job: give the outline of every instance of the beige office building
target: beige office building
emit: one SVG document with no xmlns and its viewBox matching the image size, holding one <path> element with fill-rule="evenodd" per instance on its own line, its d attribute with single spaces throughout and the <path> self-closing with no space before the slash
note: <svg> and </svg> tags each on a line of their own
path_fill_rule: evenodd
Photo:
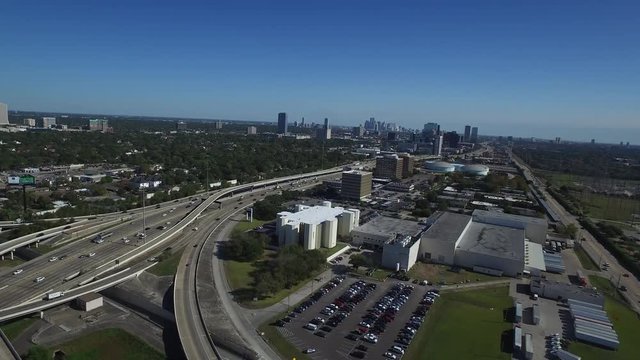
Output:
<svg viewBox="0 0 640 360">
<path fill-rule="evenodd" d="M 346 171 L 342 173 L 341 193 L 343 198 L 348 199 L 359 200 L 371 194 L 372 186 L 372 173 L 358 170 L 352 170 L 350 171 Z"/>
</svg>

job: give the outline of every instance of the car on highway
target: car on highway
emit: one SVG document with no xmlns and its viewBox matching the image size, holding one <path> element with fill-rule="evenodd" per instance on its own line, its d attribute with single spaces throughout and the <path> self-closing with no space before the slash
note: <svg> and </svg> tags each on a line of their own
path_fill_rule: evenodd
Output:
<svg viewBox="0 0 640 360">
<path fill-rule="evenodd" d="M 13 275 L 17 275 L 23 272 L 23 269 L 18 269 L 14 271 L 13 270 Z"/>
<path fill-rule="evenodd" d="M 59 258 L 55 256 L 51 256 L 53 257 L 50 257 L 48 261 L 51 262 L 57 261 L 58 259 Z"/>
<path fill-rule="evenodd" d="M 69 256 L 65 255 L 63 255 L 59 257 L 59 260 L 63 260 L 67 258 Z"/>
<path fill-rule="evenodd" d="M 39 276 L 35 278 L 34 281 L 34 282 L 39 283 L 45 280 L 45 277 L 43 276 Z"/>
<path fill-rule="evenodd" d="M 167 213 L 163 213 L 162 216 L 165 217 L 167 216 Z"/>
<path fill-rule="evenodd" d="M 316 352 L 317 350 L 314 348 L 308 348 L 303 351 L 304 354 L 311 354 Z"/>
<path fill-rule="evenodd" d="M 97 254 L 94 252 L 92 252 L 88 254 L 88 257 L 93 257 Z"/>
</svg>

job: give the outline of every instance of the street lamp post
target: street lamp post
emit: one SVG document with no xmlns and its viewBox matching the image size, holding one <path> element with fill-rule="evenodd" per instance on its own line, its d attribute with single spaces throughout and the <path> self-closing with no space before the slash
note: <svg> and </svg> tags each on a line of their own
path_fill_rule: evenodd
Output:
<svg viewBox="0 0 640 360">
<path fill-rule="evenodd" d="M 146 197 L 144 187 L 141 188 L 142 192 L 142 205 L 143 203 L 142 211 L 143 219 L 142 224 L 142 228 L 143 244 L 146 244 L 146 219 L 145 215 Z"/>
</svg>

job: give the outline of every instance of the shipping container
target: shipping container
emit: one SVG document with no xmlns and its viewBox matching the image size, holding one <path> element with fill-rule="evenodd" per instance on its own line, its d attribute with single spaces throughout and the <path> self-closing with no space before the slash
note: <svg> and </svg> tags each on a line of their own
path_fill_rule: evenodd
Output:
<svg viewBox="0 0 640 360">
<path fill-rule="evenodd" d="M 577 355 L 571 353 L 565 350 L 561 349 L 556 352 L 556 356 L 561 360 L 581 360 L 581 357 Z"/>
<path fill-rule="evenodd" d="M 520 323 L 522 320 L 523 312 L 523 308 L 521 303 L 517 302 L 516 301 L 515 308 L 515 322 Z"/>
<path fill-rule="evenodd" d="M 534 352 L 533 351 L 533 347 L 532 334 L 528 333 L 525 336 L 525 359 L 529 360 L 533 359 Z"/>
<path fill-rule="evenodd" d="M 521 328 L 516 326 L 514 329 L 514 350 L 517 351 L 521 351 L 522 349 L 522 330 Z"/>
<path fill-rule="evenodd" d="M 539 308 L 538 304 L 534 304 L 533 307 L 532 311 L 533 313 L 533 322 L 535 325 L 539 325 L 541 321 L 540 306 Z"/>
</svg>

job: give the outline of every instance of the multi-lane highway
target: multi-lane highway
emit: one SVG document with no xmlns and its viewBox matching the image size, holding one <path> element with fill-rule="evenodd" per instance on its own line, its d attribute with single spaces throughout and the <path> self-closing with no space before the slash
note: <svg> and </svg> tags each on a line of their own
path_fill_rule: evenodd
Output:
<svg viewBox="0 0 640 360">
<path fill-rule="evenodd" d="M 56 249 L 44 255 L 13 268 L 0 277 L 0 310 L 32 300 L 40 299 L 50 292 L 69 290 L 84 280 L 95 275 L 97 271 L 108 265 L 115 265 L 116 260 L 130 253 L 135 253 L 139 247 L 147 241 L 157 237 L 167 230 L 158 229 L 159 225 L 169 227 L 184 217 L 193 206 L 186 208 L 185 201 L 177 203 L 173 206 L 165 205 L 164 209 L 155 209 L 145 220 L 147 229 L 145 240 L 135 235 L 143 231 L 142 216 L 138 215 L 131 219 L 101 233 L 112 233 L 100 244 L 92 242 L 93 237 L 78 240 Z M 65 281 L 64 279 L 78 273 L 76 278 Z M 37 282 L 38 277 L 43 279 Z"/>
</svg>

